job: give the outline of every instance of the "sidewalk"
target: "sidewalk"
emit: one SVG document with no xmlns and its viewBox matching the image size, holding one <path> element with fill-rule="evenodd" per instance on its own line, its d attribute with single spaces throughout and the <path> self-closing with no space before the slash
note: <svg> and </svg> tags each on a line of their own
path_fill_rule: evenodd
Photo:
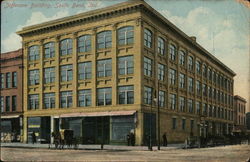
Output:
<svg viewBox="0 0 250 162">
<path fill-rule="evenodd" d="M 138 151 L 147 151 L 148 149 L 148 147 L 146 146 L 132 146 L 114 145 L 104 145 L 104 150 L 108 150 L 133 151 L 131 150 Z M 6 147 L 23 148 L 44 148 L 48 149 L 49 145 L 50 144 L 43 144 L 37 143 L 33 144 L 31 143 L 1 143 L 1 147 Z M 99 145 L 79 145 L 78 149 L 93 150 L 100 150 L 101 146 Z M 169 144 L 168 147 L 165 147 L 161 146 L 161 150 L 179 149 L 180 149 L 184 147 L 184 143 L 182 144 Z M 157 150 L 157 146 L 154 146 L 153 149 L 153 151 L 155 151 Z M 52 149 L 56 148 L 55 147 L 53 144 Z M 67 149 L 67 146 L 64 146 L 65 149 Z"/>
</svg>

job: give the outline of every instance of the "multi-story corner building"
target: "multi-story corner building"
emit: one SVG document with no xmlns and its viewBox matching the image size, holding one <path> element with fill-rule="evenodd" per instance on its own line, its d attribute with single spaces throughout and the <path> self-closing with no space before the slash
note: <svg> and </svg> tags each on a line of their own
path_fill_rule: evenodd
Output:
<svg viewBox="0 0 250 162">
<path fill-rule="evenodd" d="M 23 68 L 22 63 L 22 49 L 5 53 L 2 53 L 0 59 L 0 89 L 1 87 L 0 94 L 1 116 L 1 140 L 6 141 L 4 140 L 20 141 L 20 136 L 22 133 L 22 117 L 23 113 L 22 96 L 22 72 Z"/>
<path fill-rule="evenodd" d="M 234 97 L 234 131 L 237 132 L 241 132 L 246 131 L 246 100 L 240 96 L 236 95 Z"/>
<path fill-rule="evenodd" d="M 191 133 L 195 135 L 222 134 L 230 132 L 233 125 L 233 78 L 236 74 L 197 43 L 194 37 L 189 37 L 165 18 L 153 8 L 143 1 L 129 1 L 100 9 L 24 28 L 17 33 L 23 38 L 24 60 L 24 141 L 28 140 L 29 132 L 38 131 L 41 138 L 49 138 L 48 133 L 61 129 L 73 129 L 75 136 L 82 137 L 84 143 L 100 143 L 103 136 L 105 143 L 125 143 L 127 134 L 131 131 L 135 132 L 136 145 L 146 144 L 149 134 L 155 143 L 158 131 L 160 132 L 160 138 L 166 131 L 168 142 L 184 141 Z M 160 126 L 158 130 L 158 122 Z"/>
</svg>

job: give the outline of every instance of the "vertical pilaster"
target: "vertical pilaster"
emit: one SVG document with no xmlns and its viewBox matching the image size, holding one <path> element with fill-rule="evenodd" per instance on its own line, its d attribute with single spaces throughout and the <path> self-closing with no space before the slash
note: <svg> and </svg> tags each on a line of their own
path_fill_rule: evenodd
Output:
<svg viewBox="0 0 250 162">
<path fill-rule="evenodd" d="M 97 105 L 96 102 L 97 95 L 96 90 L 97 85 L 95 84 L 97 84 L 96 75 L 97 66 L 96 61 L 96 56 L 97 58 L 96 53 L 96 30 L 98 29 L 94 28 L 92 29 L 91 44 L 91 48 L 92 46 L 91 52 L 92 50 L 91 55 L 92 71 L 92 78 L 91 83 L 92 81 L 92 87 L 91 91 L 92 95 L 90 96 L 92 96 L 91 101 L 92 99 L 92 105 L 93 107 Z"/>
<path fill-rule="evenodd" d="M 78 84 L 78 64 L 77 59 L 78 61 L 77 57 L 78 59 L 77 50 L 77 33 L 73 33 L 73 52 L 72 56 L 73 62 L 73 95 L 72 93 L 73 97 L 73 108 L 77 108 L 77 104 L 78 98 L 77 99 L 78 94 L 77 96 L 78 92 L 77 90 Z"/>
<path fill-rule="evenodd" d="M 43 63 L 44 51 L 43 44 L 44 40 L 40 40 L 39 45 L 40 50 L 39 53 L 40 51 L 39 55 L 40 53 L 40 58 L 39 62 L 40 66 L 39 71 L 39 108 L 40 110 L 43 109 Z"/>
<path fill-rule="evenodd" d="M 112 84 L 112 105 L 116 105 L 117 103 L 117 33 L 116 28 L 117 30 L 117 24 L 113 24 L 112 35 L 112 53 L 111 51 L 112 55 L 112 81 L 113 79 Z"/>
<path fill-rule="evenodd" d="M 60 46 L 59 48 L 60 44 L 60 36 L 57 36 L 55 42 L 55 107 L 57 110 L 60 106 L 60 65 L 59 67 L 60 61 L 60 51 L 59 53 Z"/>
<path fill-rule="evenodd" d="M 28 43 L 24 42 L 23 43 L 23 59 L 24 57 L 23 62 L 23 67 L 24 65 L 23 72 L 23 112 L 24 110 L 23 123 L 22 142 L 25 143 L 27 142 L 27 119 L 26 114 L 28 110 Z"/>
</svg>

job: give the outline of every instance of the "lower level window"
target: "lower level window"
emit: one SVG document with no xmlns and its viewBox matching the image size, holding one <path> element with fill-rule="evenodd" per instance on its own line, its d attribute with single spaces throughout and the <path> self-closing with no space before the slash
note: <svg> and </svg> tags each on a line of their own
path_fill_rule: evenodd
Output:
<svg viewBox="0 0 250 162">
<path fill-rule="evenodd" d="M 97 89 L 97 101 L 98 103 L 96 104 L 101 105 L 105 105 L 103 106 L 107 105 L 111 105 L 112 103 L 112 88 L 101 88 Z"/>
<path fill-rule="evenodd" d="M 119 89 L 119 104 L 133 104 L 134 102 L 134 86 L 120 86 Z"/>
<path fill-rule="evenodd" d="M 86 89 L 84 90 L 80 90 L 78 93 L 78 106 L 81 107 L 91 106 L 91 89 Z"/>
<path fill-rule="evenodd" d="M 29 95 L 28 100 L 28 109 L 30 110 L 34 109 L 38 109 L 39 107 L 39 95 L 37 94 L 31 94 L 33 95 Z"/>
<path fill-rule="evenodd" d="M 67 108 L 72 107 L 72 91 L 63 91 L 65 92 L 61 92 L 60 97 L 60 102 L 61 108 Z"/>
</svg>

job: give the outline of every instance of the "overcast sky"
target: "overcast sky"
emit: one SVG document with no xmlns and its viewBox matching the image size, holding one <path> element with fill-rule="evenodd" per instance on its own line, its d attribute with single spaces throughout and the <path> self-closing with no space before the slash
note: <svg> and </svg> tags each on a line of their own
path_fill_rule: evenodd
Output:
<svg viewBox="0 0 250 162">
<path fill-rule="evenodd" d="M 226 65 L 238 74 L 234 79 L 235 83 L 234 91 L 236 95 L 240 95 L 250 101 L 250 64 L 249 66 L 250 58 L 249 40 L 250 34 L 250 26 L 249 22 L 250 14 L 250 10 L 243 4 L 233 0 L 151 0 L 144 0 L 174 24 L 188 35 L 197 37 L 197 42 L 215 56 Z M 5 1 L 2 3 L 1 18 L 1 53 L 21 48 L 21 39 L 15 32 L 19 30 L 23 27 L 63 17 L 72 15 L 90 10 L 107 6 L 121 2 L 125 0 L 59 0 L 38 0 L 34 1 L 22 0 L 16 0 L 12 1 Z"/>
</svg>

